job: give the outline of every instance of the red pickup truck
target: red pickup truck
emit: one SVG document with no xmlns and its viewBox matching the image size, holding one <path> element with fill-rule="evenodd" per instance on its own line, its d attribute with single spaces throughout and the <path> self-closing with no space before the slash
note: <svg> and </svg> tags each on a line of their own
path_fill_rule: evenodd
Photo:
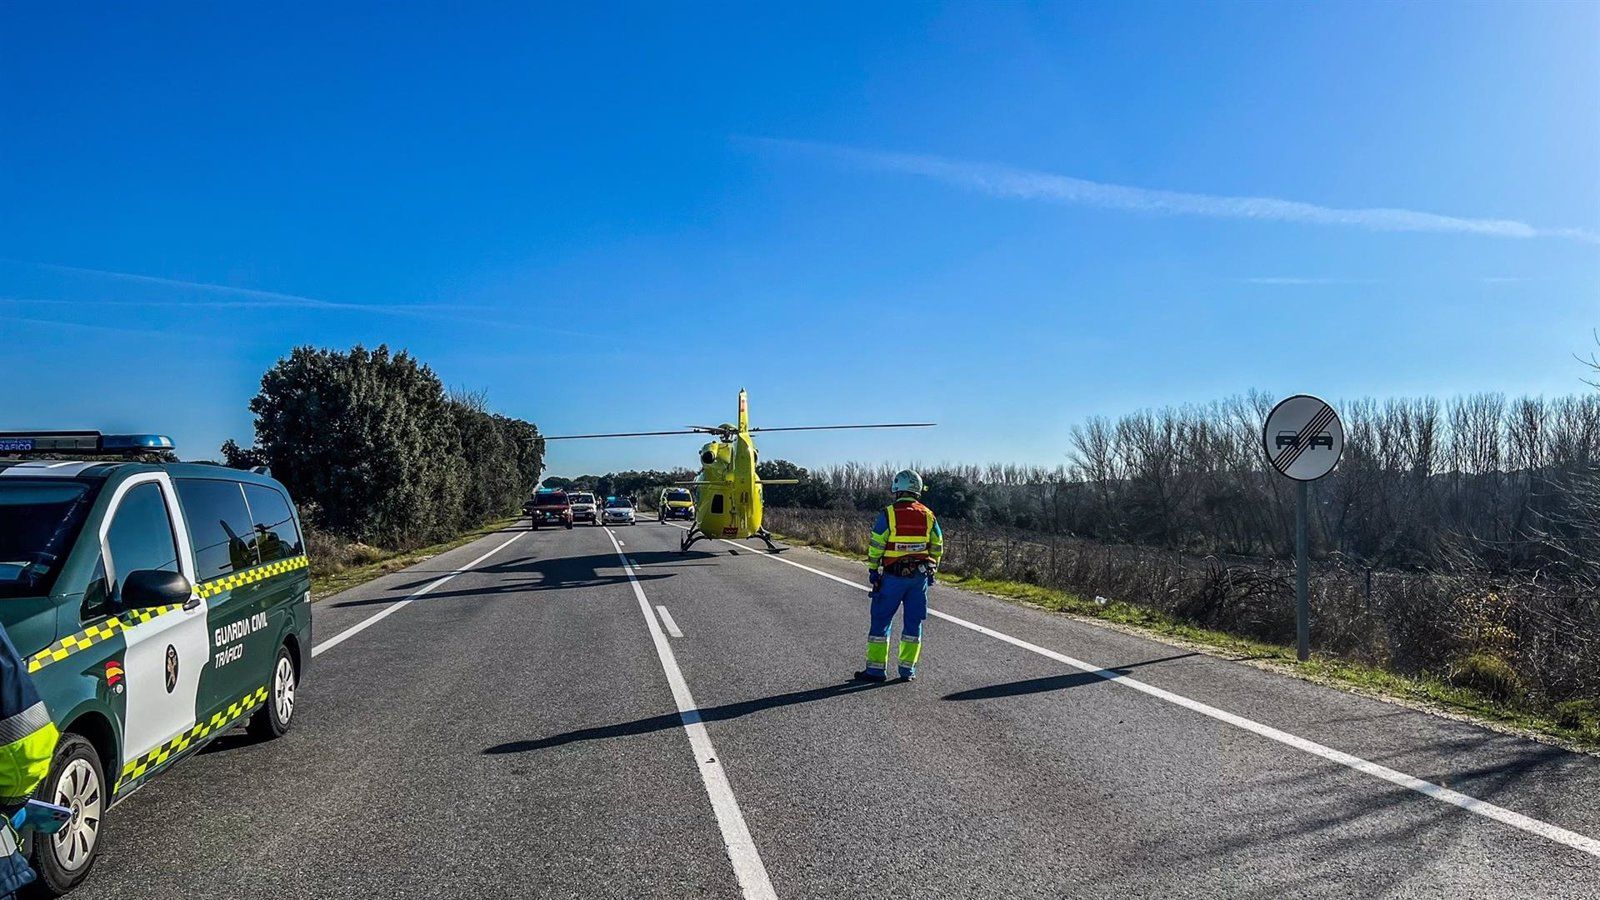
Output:
<svg viewBox="0 0 1600 900">
<path fill-rule="evenodd" d="M 560 490 L 539 490 L 524 505 L 524 509 L 530 520 L 531 530 L 538 530 L 542 525 L 561 526 L 569 529 L 573 528 L 572 510 L 567 493 Z"/>
</svg>

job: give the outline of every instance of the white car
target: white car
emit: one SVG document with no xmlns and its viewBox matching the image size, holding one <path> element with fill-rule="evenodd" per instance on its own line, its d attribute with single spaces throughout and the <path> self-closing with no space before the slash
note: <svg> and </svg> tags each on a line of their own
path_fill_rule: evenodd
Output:
<svg viewBox="0 0 1600 900">
<path fill-rule="evenodd" d="M 602 523 L 607 525 L 616 524 L 623 524 L 632 525 L 636 524 L 635 511 L 630 501 L 624 498 L 611 498 L 606 501 L 602 514 Z"/>
<path fill-rule="evenodd" d="M 572 518 L 574 522 L 585 521 L 595 525 L 600 525 L 600 517 L 597 510 L 598 505 L 595 497 L 592 493 L 584 492 L 570 492 L 569 496 L 572 512 Z"/>
</svg>

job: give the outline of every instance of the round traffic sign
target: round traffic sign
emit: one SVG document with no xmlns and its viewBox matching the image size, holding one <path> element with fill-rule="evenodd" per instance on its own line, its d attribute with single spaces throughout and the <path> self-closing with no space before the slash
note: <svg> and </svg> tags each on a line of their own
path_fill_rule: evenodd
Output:
<svg viewBox="0 0 1600 900">
<path fill-rule="evenodd" d="M 1325 401 L 1311 395 L 1295 395 L 1281 401 L 1270 412 L 1263 426 L 1263 447 L 1269 463 L 1279 473 L 1296 480 L 1311 481 L 1323 477 L 1335 468 L 1342 455 L 1345 436 L 1342 424 L 1335 410 Z"/>
</svg>

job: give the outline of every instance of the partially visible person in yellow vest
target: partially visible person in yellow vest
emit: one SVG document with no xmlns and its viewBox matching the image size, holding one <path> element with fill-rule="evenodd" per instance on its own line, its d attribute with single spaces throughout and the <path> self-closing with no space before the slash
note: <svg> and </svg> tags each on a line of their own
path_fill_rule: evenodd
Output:
<svg viewBox="0 0 1600 900">
<path fill-rule="evenodd" d="M 50 713 L 38 693 L 26 664 L 4 630 L 0 628 L 0 812 L 6 819 L 0 835 L 0 897 L 8 897 L 37 877 L 20 851 L 18 835 L 11 823 L 12 816 L 24 806 L 49 772 L 59 738 L 59 733 Z"/>
<path fill-rule="evenodd" d="M 869 540 L 868 559 L 871 606 L 866 668 L 855 675 L 858 680 L 879 682 L 887 680 L 888 643 L 896 610 L 904 608 L 897 659 L 899 676 L 908 681 L 916 678 L 927 608 L 927 590 L 932 584 L 943 549 L 942 531 L 933 513 L 919 499 L 924 487 L 922 477 L 913 470 L 902 470 L 893 479 L 894 502 L 879 515 Z"/>
</svg>

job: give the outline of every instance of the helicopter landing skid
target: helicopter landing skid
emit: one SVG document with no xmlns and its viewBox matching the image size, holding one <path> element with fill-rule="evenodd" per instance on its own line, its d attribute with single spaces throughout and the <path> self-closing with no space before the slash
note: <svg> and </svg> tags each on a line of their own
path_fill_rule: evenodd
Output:
<svg viewBox="0 0 1600 900">
<path fill-rule="evenodd" d="M 706 538 L 705 534 L 699 531 L 698 527 L 692 527 L 680 537 L 680 553 L 685 553 L 698 541 Z"/>
<path fill-rule="evenodd" d="M 774 553 L 781 552 L 782 549 L 773 543 L 770 533 L 765 529 L 763 529 L 752 536 L 763 541 L 769 551 Z"/>
</svg>

